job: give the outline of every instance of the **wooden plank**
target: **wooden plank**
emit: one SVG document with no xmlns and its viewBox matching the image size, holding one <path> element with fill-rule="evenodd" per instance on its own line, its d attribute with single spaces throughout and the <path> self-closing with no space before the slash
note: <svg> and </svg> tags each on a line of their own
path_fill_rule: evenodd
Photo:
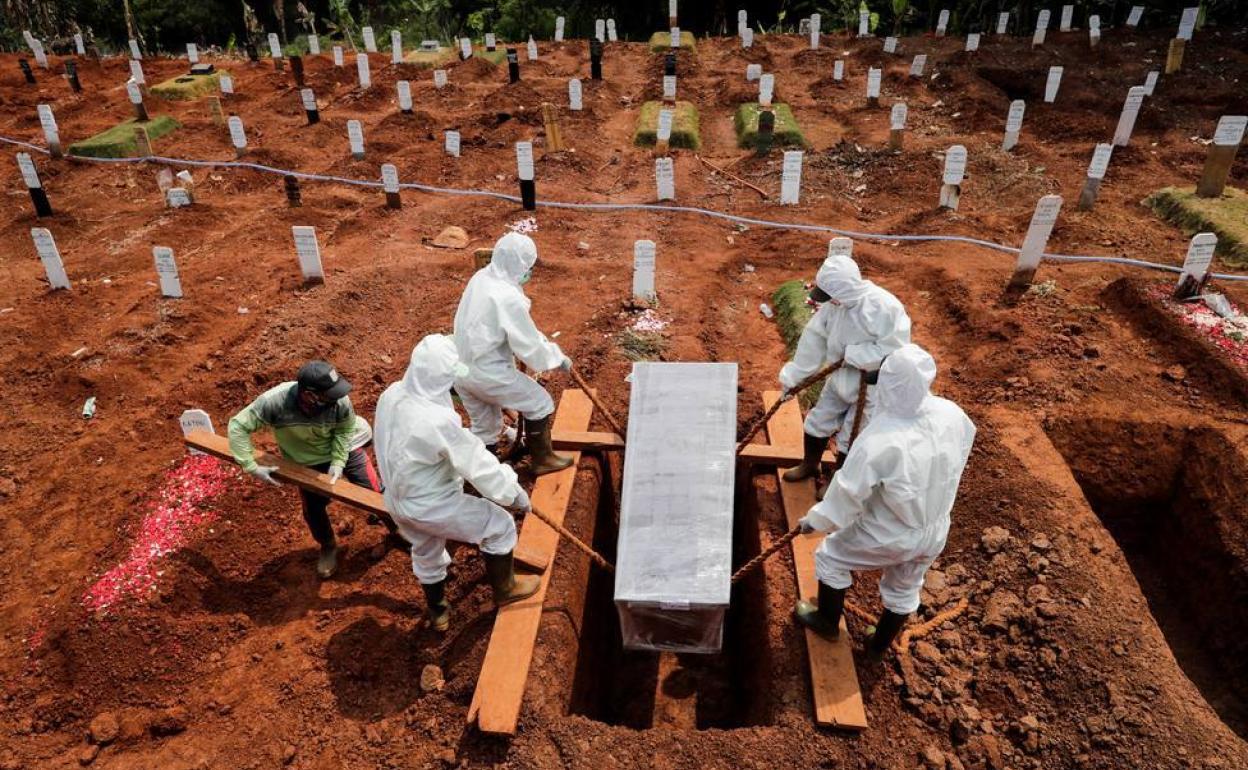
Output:
<svg viewBox="0 0 1248 770">
<path fill-rule="evenodd" d="M 542 576 L 539 590 L 534 596 L 499 608 L 468 714 L 468 724 L 476 723 L 481 732 L 508 735 L 515 733 L 551 571 L 547 570 Z M 533 505 L 561 524 L 569 504 L 580 458 L 580 452 L 574 452 L 572 467 L 539 478 L 530 496 Z M 564 390 L 554 421 L 553 430 L 584 432 L 588 427 L 593 406 L 585 393 L 579 390 Z M 557 532 L 536 517 L 526 517 L 519 535 L 519 544 L 553 559 L 559 540 Z"/>
<path fill-rule="evenodd" d="M 277 467 L 273 475 L 280 481 L 292 484 L 330 499 L 374 514 L 385 519 L 391 519 L 381 494 L 344 480 L 330 485 L 328 476 L 274 454 L 257 449 L 256 458 L 257 464 Z M 204 431 L 195 431 L 184 437 L 184 443 L 190 448 L 232 463 L 235 462 L 226 437 Z M 543 572 L 549 564 L 550 558 L 546 552 L 517 546 L 514 559 L 523 567 L 530 571 Z"/>
<path fill-rule="evenodd" d="M 557 431 L 552 429 L 552 440 L 553 446 L 556 450 L 571 451 L 623 451 L 625 447 L 624 439 L 614 432 L 566 431 Z"/>
<path fill-rule="evenodd" d="M 555 449 L 565 451 L 623 451 L 625 447 L 624 439 L 612 432 L 576 431 L 552 431 L 552 441 Z M 751 443 L 746 446 L 739 456 L 741 460 L 752 463 L 788 466 L 795 465 L 803 459 L 803 450 L 800 444 L 795 446 L 777 446 L 760 443 Z M 834 466 L 836 462 L 836 451 L 826 450 L 821 461 L 826 465 Z"/>
<path fill-rule="evenodd" d="M 803 449 L 801 445 L 792 445 L 778 446 L 767 444 L 752 443 L 745 446 L 739 456 L 740 459 L 748 462 L 767 465 L 778 465 L 785 468 L 798 464 L 803 458 Z M 825 465 L 836 466 L 836 452 L 832 450 L 824 451 L 821 462 Z"/>
<path fill-rule="evenodd" d="M 816 719 L 817 724 L 858 731 L 867 728 L 866 715 L 854 664 L 850 639 L 845 622 L 842 617 L 839 640 L 829 640 L 805 628 L 805 634 Z M 791 546 L 800 597 L 815 600 L 818 592 L 814 554 L 824 535 L 814 533 L 795 538 Z M 772 446 L 801 447 L 803 429 L 800 410 L 795 399 L 780 407 L 768 423 L 767 430 Z M 813 480 L 794 483 L 784 482 L 778 469 L 777 476 L 788 525 L 792 529 L 816 501 Z M 769 409 L 780 397 L 779 391 L 769 391 L 764 394 L 764 406 Z"/>
</svg>

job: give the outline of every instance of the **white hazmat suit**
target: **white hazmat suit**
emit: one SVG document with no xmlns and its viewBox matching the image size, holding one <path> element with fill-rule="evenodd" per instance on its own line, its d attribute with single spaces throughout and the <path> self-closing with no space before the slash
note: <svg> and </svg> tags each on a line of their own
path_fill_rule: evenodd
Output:
<svg viewBox="0 0 1248 770">
<path fill-rule="evenodd" d="M 478 438 L 465 429 L 451 402 L 450 389 L 455 377 L 463 370 L 450 337 L 430 334 L 414 348 L 404 379 L 390 385 L 378 400 L 375 424 L 375 451 L 384 487 L 384 500 L 403 537 L 410 542 L 413 571 L 422 585 L 442 582 L 451 559 L 444 546 L 447 540 L 478 544 L 484 553 L 502 555 L 513 551 L 517 538 L 516 527 L 511 515 L 492 500 L 508 506 L 527 499 L 513 469 L 500 463 Z M 488 500 L 466 495 L 463 490 L 465 479 Z"/>
<path fill-rule="evenodd" d="M 808 322 L 801 336 L 793 359 L 780 370 L 779 382 L 787 390 L 828 364 L 843 360 L 845 364 L 826 379 L 818 402 L 805 418 L 804 429 L 809 436 L 825 438 L 836 434 L 838 451 L 848 451 L 861 373 L 877 371 L 885 357 L 910 341 L 911 322 L 900 301 L 886 290 L 862 278 L 858 266 L 846 255 L 830 255 L 817 272 L 815 284 L 832 298 L 823 304 Z"/>
<path fill-rule="evenodd" d="M 812 508 L 802 522 L 818 531 L 838 530 L 827 536 L 816 551 L 816 574 L 819 581 L 837 590 L 850 587 L 854 570 L 883 569 L 879 587 L 885 609 L 903 615 L 917 610 L 926 571 L 944 549 L 957 490 L 975 438 L 975 425 L 955 403 L 931 394 L 929 388 L 937 370 L 932 357 L 916 345 L 906 345 L 888 357 L 881 368 L 872 420 L 859 435 L 842 468 L 835 473 L 823 500 Z"/>
<path fill-rule="evenodd" d="M 503 428 L 502 408 L 518 410 L 527 420 L 539 420 L 553 414 L 554 401 L 542 386 L 516 369 L 516 357 L 535 371 L 546 371 L 562 366 L 567 358 L 558 346 L 537 329 L 530 315 L 531 302 L 521 286 L 537 259 L 537 249 L 532 239 L 523 234 L 507 233 L 495 243 L 491 263 L 475 273 L 464 291 L 454 319 L 454 341 L 460 360 L 468 366 L 468 373 L 455 381 L 455 387 L 469 415 L 472 432 L 488 445 L 496 443 Z"/>
</svg>

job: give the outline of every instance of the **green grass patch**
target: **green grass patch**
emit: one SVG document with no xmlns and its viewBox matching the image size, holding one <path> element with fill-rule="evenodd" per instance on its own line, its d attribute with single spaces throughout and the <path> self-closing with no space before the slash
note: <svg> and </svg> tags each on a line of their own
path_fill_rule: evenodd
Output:
<svg viewBox="0 0 1248 770">
<path fill-rule="evenodd" d="M 812 308 L 806 303 L 808 292 L 802 280 L 791 280 L 780 285 L 771 296 L 776 325 L 782 337 L 789 359 L 793 356 L 805 326 L 813 316 Z M 807 408 L 812 407 L 817 401 L 822 388 L 822 383 L 816 383 L 806 390 L 799 398 L 801 404 Z"/>
<path fill-rule="evenodd" d="M 649 47 L 652 52 L 661 52 L 671 50 L 671 38 L 670 31 L 660 31 L 653 34 L 649 41 Z M 692 52 L 696 52 L 696 42 L 693 33 L 688 31 L 682 30 L 680 33 L 680 49 Z"/>
<path fill-rule="evenodd" d="M 404 56 L 404 62 L 423 68 L 439 68 L 453 61 L 459 57 L 456 51 L 448 47 L 442 47 L 435 51 L 412 50 Z"/>
<path fill-rule="evenodd" d="M 1201 232 L 1213 232 L 1218 238 L 1216 252 L 1227 265 L 1239 268 L 1248 267 L 1248 193 L 1228 186 L 1220 198 L 1200 198 L 1195 195 L 1194 187 L 1182 188 L 1167 187 L 1148 196 L 1143 203 L 1164 219 L 1180 228 L 1189 236 Z"/>
<path fill-rule="evenodd" d="M 145 128 L 151 141 L 171 133 L 180 127 L 180 123 L 168 116 L 159 116 L 142 124 L 132 119 L 122 123 L 83 141 L 71 144 L 68 149 L 69 154 L 87 157 L 118 158 L 139 156 L 134 129 L 138 125 Z"/>
<path fill-rule="evenodd" d="M 679 101 L 675 104 L 672 129 L 669 144 L 671 148 L 700 149 L 699 118 L 697 110 L 690 102 Z M 642 104 L 633 141 L 636 146 L 655 146 L 659 114 L 663 104 L 657 101 L 650 101 Z"/>
<path fill-rule="evenodd" d="M 640 332 L 629 329 L 625 329 L 617 335 L 616 343 L 626 358 L 632 361 L 646 361 L 659 360 L 667 350 L 668 341 L 662 334 L 654 332 Z"/>
<path fill-rule="evenodd" d="M 219 89 L 219 79 L 222 71 L 215 71 L 211 74 L 201 75 L 185 74 L 150 87 L 150 92 L 155 96 L 168 100 L 193 100 L 202 96 L 214 93 Z"/>
<path fill-rule="evenodd" d="M 482 48 L 475 50 L 474 57 L 482 59 L 496 66 L 503 64 L 507 61 L 505 48 L 501 47 L 496 47 L 495 51 L 492 52 Z"/>
<path fill-rule="evenodd" d="M 772 105 L 775 119 L 772 147 L 807 147 L 807 143 L 788 104 L 777 103 Z M 739 147 L 743 148 L 756 149 L 758 145 L 758 120 L 761 109 L 759 103 L 741 104 L 734 117 L 734 126 L 737 134 Z"/>
</svg>

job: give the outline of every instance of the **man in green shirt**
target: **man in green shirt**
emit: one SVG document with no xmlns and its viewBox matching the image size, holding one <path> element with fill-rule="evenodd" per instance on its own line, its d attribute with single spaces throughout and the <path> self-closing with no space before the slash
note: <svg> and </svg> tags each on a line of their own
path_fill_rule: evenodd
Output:
<svg viewBox="0 0 1248 770">
<path fill-rule="evenodd" d="M 351 386 L 327 361 L 310 361 L 300 368 L 296 381 L 283 383 L 265 392 L 230 420 L 228 432 L 232 454 L 243 470 L 258 479 L 276 486 L 281 484 L 271 476 L 276 467 L 257 465 L 250 434 L 267 427 L 271 429 L 283 456 L 291 461 L 329 475 L 331 485 L 344 476 L 353 484 L 378 492 L 382 491 L 378 477 L 363 447 L 352 448 L 358 420 L 348 396 Z M 300 489 L 303 516 L 312 535 L 321 548 L 316 571 L 321 578 L 328 578 L 336 572 L 338 551 L 333 528 L 327 514 L 328 498 Z"/>
</svg>

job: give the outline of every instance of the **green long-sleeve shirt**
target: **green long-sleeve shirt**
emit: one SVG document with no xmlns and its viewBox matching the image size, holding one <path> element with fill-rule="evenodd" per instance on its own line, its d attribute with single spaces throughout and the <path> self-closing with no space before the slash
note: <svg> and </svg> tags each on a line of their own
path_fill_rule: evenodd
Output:
<svg viewBox="0 0 1248 770">
<path fill-rule="evenodd" d="M 265 427 L 271 428 L 284 457 L 301 465 L 312 466 L 328 463 L 342 467 L 346 464 L 356 420 L 349 396 L 344 396 L 333 405 L 311 416 L 304 414 L 297 405 L 297 385 L 294 381 L 283 383 L 265 392 L 231 419 L 228 426 L 229 442 L 232 454 L 244 471 L 250 472 L 256 468 L 251 434 Z"/>
</svg>

